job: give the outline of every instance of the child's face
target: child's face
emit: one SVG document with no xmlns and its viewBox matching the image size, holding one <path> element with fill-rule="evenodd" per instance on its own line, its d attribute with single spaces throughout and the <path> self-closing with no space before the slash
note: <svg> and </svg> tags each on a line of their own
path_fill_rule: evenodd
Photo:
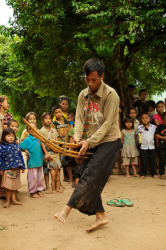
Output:
<svg viewBox="0 0 166 250">
<path fill-rule="evenodd" d="M 13 133 L 11 133 L 5 136 L 5 141 L 8 143 L 13 143 L 15 139 L 15 137 Z"/>
<path fill-rule="evenodd" d="M 15 133 L 17 133 L 19 126 L 17 122 L 12 122 L 9 127 L 13 129 Z"/>
<path fill-rule="evenodd" d="M 141 92 L 140 95 L 139 95 L 141 100 L 145 101 L 145 100 L 147 97 L 147 92 Z"/>
<path fill-rule="evenodd" d="M 135 93 L 135 89 L 133 88 L 129 88 L 129 92 L 130 94 L 134 94 Z"/>
<path fill-rule="evenodd" d="M 129 115 L 131 118 L 135 119 L 137 115 L 136 111 L 133 109 L 131 109 Z"/>
<path fill-rule="evenodd" d="M 67 111 L 67 110 L 69 106 L 68 101 L 66 100 L 62 100 L 60 104 L 60 106 L 61 106 L 63 111 Z"/>
<path fill-rule="evenodd" d="M 53 116 L 54 115 L 58 121 L 59 120 L 63 117 L 61 116 L 63 116 L 62 109 L 58 109 L 54 110 Z"/>
<path fill-rule="evenodd" d="M 50 115 L 46 115 L 43 120 L 43 124 L 47 126 L 51 126 L 50 125 L 52 121 L 51 116 Z"/>
<path fill-rule="evenodd" d="M 148 125 L 150 121 L 150 119 L 148 115 L 147 114 L 143 114 L 145 115 L 142 115 L 141 120 L 143 125 Z"/>
<path fill-rule="evenodd" d="M 126 124 L 125 125 L 126 129 L 131 129 L 133 124 L 132 122 L 128 121 L 124 123 Z"/>
<path fill-rule="evenodd" d="M 31 123 L 33 124 L 29 124 L 36 130 L 37 130 L 37 127 L 35 123 Z M 35 137 L 33 134 L 33 132 L 29 127 L 28 130 L 29 134 L 33 135 Z"/>
<path fill-rule="evenodd" d="M 1 105 L 5 111 L 9 109 L 9 105 L 8 100 L 6 97 L 2 103 L 1 101 Z"/>
<path fill-rule="evenodd" d="M 166 118 L 165 116 L 162 120 L 162 123 L 165 127 L 166 125 Z"/>
<path fill-rule="evenodd" d="M 69 113 L 67 116 L 67 120 L 69 123 L 72 119 L 72 117 Z"/>
<path fill-rule="evenodd" d="M 28 119 L 28 122 L 32 122 L 37 123 L 37 121 L 35 115 L 31 114 Z"/>
<path fill-rule="evenodd" d="M 159 114 L 162 114 L 163 113 L 165 108 L 164 104 L 161 103 L 157 105 L 156 109 Z"/>
</svg>

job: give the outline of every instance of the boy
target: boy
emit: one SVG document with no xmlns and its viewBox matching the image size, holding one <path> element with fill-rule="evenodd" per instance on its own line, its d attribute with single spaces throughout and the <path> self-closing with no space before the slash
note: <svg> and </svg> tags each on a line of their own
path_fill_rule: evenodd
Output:
<svg viewBox="0 0 166 250">
<path fill-rule="evenodd" d="M 128 86 L 129 93 L 130 97 L 131 103 L 132 104 L 139 99 L 137 94 L 135 92 L 135 86 L 131 84 L 129 85 Z"/>
<path fill-rule="evenodd" d="M 150 121 L 149 114 L 147 113 L 142 113 L 141 116 L 141 121 L 142 125 L 139 125 L 136 133 L 141 135 L 140 158 L 141 168 L 140 174 L 141 178 L 145 178 L 147 173 L 147 164 L 149 161 L 150 169 L 150 170 L 152 177 L 157 178 L 156 167 L 155 144 L 154 146 L 154 137 L 156 129 L 156 126 L 149 123 Z"/>
<path fill-rule="evenodd" d="M 147 90 L 145 89 L 141 89 L 139 92 L 139 94 L 140 100 L 137 100 L 137 101 L 133 103 L 133 106 L 137 108 L 138 110 L 138 116 L 140 117 L 142 113 L 148 113 L 150 108 L 150 106 L 146 100 L 147 96 Z"/>
<path fill-rule="evenodd" d="M 159 169 L 160 177 L 161 179 L 165 179 L 164 173 L 165 173 L 166 156 L 166 112 L 163 112 L 162 117 L 162 124 L 158 125 L 156 131 L 156 138 L 159 139 Z"/>
<path fill-rule="evenodd" d="M 153 117 L 156 113 L 155 109 L 156 107 L 155 101 L 151 100 L 149 100 L 148 103 L 150 107 L 149 110 L 150 123 L 154 124 L 153 123 Z"/>
</svg>

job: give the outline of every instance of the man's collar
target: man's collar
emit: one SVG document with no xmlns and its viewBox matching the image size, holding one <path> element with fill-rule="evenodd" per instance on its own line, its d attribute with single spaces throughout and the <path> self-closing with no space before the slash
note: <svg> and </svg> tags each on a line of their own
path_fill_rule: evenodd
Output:
<svg viewBox="0 0 166 250">
<path fill-rule="evenodd" d="M 101 79 L 101 84 L 98 90 L 94 95 L 96 95 L 101 98 L 102 96 L 104 83 Z M 89 88 L 86 88 L 85 92 L 84 97 L 87 97 L 89 93 Z"/>
</svg>

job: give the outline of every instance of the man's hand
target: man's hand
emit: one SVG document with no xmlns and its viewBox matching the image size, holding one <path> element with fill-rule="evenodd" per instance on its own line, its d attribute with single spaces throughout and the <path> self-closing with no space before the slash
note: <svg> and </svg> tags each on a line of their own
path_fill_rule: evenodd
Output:
<svg viewBox="0 0 166 250">
<path fill-rule="evenodd" d="M 78 143 L 82 145 L 82 146 L 78 154 L 78 156 L 83 155 L 85 155 L 89 147 L 89 143 L 86 141 L 82 141 Z"/>
</svg>

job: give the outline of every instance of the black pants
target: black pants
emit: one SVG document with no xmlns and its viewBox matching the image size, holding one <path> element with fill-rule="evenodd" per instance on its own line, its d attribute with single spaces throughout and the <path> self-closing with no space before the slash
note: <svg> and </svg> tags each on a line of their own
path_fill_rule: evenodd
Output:
<svg viewBox="0 0 166 250">
<path fill-rule="evenodd" d="M 121 142 L 119 138 L 117 141 L 104 143 L 99 145 L 89 151 L 94 154 L 88 159 L 84 159 L 81 168 L 81 177 L 67 205 L 89 215 L 95 214 L 95 212 L 104 212 L 104 209 L 102 203 L 101 197 L 101 193 L 111 173 L 112 168 L 113 168 L 118 155 L 120 150 Z"/>
<path fill-rule="evenodd" d="M 142 176 L 146 176 L 147 174 L 147 164 L 149 161 L 151 175 L 153 176 L 157 174 L 156 171 L 156 160 L 155 149 L 149 150 L 150 149 L 146 150 L 140 149 L 140 156 L 141 170 L 140 175 Z"/>
<path fill-rule="evenodd" d="M 160 175 L 164 175 L 165 171 L 166 157 L 166 148 L 159 148 L 159 171 Z"/>
</svg>

